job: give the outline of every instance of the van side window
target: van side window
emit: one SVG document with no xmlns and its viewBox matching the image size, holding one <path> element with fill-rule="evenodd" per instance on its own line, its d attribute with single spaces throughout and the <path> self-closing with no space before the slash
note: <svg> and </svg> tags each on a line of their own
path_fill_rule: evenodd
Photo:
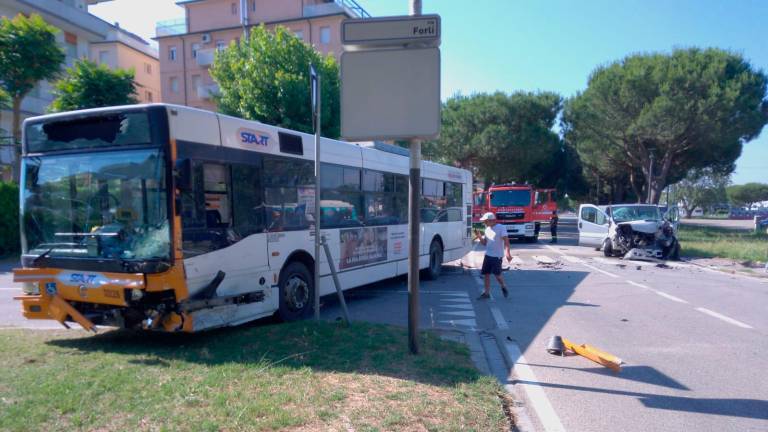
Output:
<svg viewBox="0 0 768 432">
<path fill-rule="evenodd" d="M 580 218 L 585 221 L 593 223 L 597 223 L 597 212 L 595 208 L 589 207 L 584 207 L 586 208 L 582 208 Z"/>
</svg>

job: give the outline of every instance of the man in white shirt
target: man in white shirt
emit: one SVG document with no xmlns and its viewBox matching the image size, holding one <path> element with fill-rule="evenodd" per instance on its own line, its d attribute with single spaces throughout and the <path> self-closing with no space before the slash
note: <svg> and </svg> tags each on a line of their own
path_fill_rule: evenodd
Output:
<svg viewBox="0 0 768 432">
<path fill-rule="evenodd" d="M 503 258 L 505 251 L 508 262 L 512 260 L 507 230 L 504 225 L 498 224 L 494 213 L 488 212 L 483 215 L 480 219 L 486 227 L 483 235 L 479 231 L 475 231 L 475 235 L 481 244 L 485 245 L 486 249 L 481 272 L 484 278 L 484 293 L 477 299 L 486 299 L 490 298 L 490 275 L 493 274 L 500 285 L 504 297 L 508 297 L 508 292 L 504 280 L 501 275 Z"/>
</svg>

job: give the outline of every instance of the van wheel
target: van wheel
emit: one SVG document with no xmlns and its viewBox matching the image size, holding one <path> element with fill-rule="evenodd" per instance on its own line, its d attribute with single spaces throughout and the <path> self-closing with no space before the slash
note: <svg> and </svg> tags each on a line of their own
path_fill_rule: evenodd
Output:
<svg viewBox="0 0 768 432">
<path fill-rule="evenodd" d="M 313 308 L 314 296 L 313 278 L 310 272 L 305 265 L 300 262 L 291 262 L 281 271 L 279 279 L 279 307 L 278 314 L 281 319 L 285 321 L 294 321 L 306 317 Z"/>
<path fill-rule="evenodd" d="M 440 276 L 442 268 L 443 256 L 443 249 L 439 241 L 433 240 L 430 246 L 429 255 L 429 267 L 423 271 L 423 275 L 425 279 L 430 280 L 436 280 Z"/>
</svg>

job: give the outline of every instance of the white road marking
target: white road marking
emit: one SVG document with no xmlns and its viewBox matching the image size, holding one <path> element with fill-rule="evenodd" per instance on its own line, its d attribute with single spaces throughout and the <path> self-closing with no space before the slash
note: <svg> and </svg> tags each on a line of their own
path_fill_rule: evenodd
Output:
<svg viewBox="0 0 768 432">
<path fill-rule="evenodd" d="M 511 380 L 513 374 L 523 382 L 516 384 L 522 387 L 525 391 L 529 400 L 535 411 L 545 431 L 550 432 L 555 432 L 566 431 L 555 411 L 549 401 L 535 374 L 528 364 L 517 344 L 506 340 L 504 344 L 510 360 L 513 366 L 509 379 Z"/>
<path fill-rule="evenodd" d="M 448 308 L 459 309 L 468 310 L 466 309 L 472 310 L 473 306 L 468 302 L 467 304 L 447 305 L 441 305 L 442 308 Z"/>
<path fill-rule="evenodd" d="M 566 256 L 568 255 L 561 251 L 556 248 L 549 245 L 545 245 L 545 247 L 557 253 L 561 255 Z"/>
<path fill-rule="evenodd" d="M 524 265 L 524 261 L 518 256 L 513 256 L 512 260 L 512 264 L 517 265 Z"/>
<path fill-rule="evenodd" d="M 566 255 L 563 255 L 563 258 L 568 261 L 574 263 L 583 264 L 584 262 L 583 260 L 579 258 Z"/>
<path fill-rule="evenodd" d="M 624 280 L 629 284 L 640 288 L 647 289 L 651 289 L 651 288 L 645 285 L 629 280 Z"/>
<path fill-rule="evenodd" d="M 494 306 L 490 308 L 491 312 L 492 315 L 499 329 L 505 330 L 509 329 L 509 327 L 504 319 L 503 315 L 499 309 Z"/>
<path fill-rule="evenodd" d="M 619 276 L 615 274 L 609 272 L 598 268 L 594 266 L 584 263 L 581 264 L 584 265 L 584 266 L 601 273 L 613 278 L 619 278 Z"/>
<path fill-rule="evenodd" d="M 450 324 L 456 326 L 463 326 L 470 327 L 474 328 L 478 326 L 475 319 L 460 319 L 458 320 L 448 320 L 440 321 L 440 323 Z"/>
<path fill-rule="evenodd" d="M 443 293 L 442 295 L 452 296 L 457 297 L 468 297 L 468 294 L 465 292 L 457 292 L 459 293 L 453 292 L 449 292 L 451 293 Z"/>
<path fill-rule="evenodd" d="M 469 317 L 474 318 L 475 314 L 474 310 L 468 310 L 464 311 L 440 311 L 439 314 L 442 315 L 453 315 L 465 317 Z"/>
<path fill-rule="evenodd" d="M 471 304 L 471 301 L 468 299 L 470 298 L 459 298 L 455 299 L 443 299 L 440 301 L 445 302 L 458 303 L 463 304 L 467 304 L 467 305 Z"/>
<path fill-rule="evenodd" d="M 754 329 L 749 325 L 744 323 L 713 311 L 705 308 L 696 308 L 696 310 L 726 322 L 737 326 L 742 328 L 749 329 Z"/>
<path fill-rule="evenodd" d="M 688 302 L 684 300 L 674 296 L 661 291 L 655 290 L 653 291 L 660 296 L 661 296 L 673 301 L 685 304 L 688 304 Z"/>
</svg>

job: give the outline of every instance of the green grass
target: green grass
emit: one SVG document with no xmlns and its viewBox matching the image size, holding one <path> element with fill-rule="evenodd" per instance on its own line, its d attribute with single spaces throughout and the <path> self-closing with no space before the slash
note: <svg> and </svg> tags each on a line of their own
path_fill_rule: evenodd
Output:
<svg viewBox="0 0 768 432">
<path fill-rule="evenodd" d="M 678 236 L 682 248 L 681 255 L 691 257 L 704 257 L 711 258 L 715 257 L 726 258 L 742 261 L 765 262 L 768 258 L 768 235 L 764 233 L 756 233 L 752 231 L 727 229 L 712 227 L 696 227 L 682 224 L 679 229 Z"/>
<path fill-rule="evenodd" d="M 145 430 L 172 431 L 372 430 L 486 431 L 510 429 L 502 408 L 502 390 L 496 381 L 479 373 L 472 364 L 466 347 L 425 332 L 421 338 L 422 355 L 412 356 L 407 351 L 407 331 L 396 327 L 357 323 L 348 328 L 334 323 L 297 322 L 288 324 L 251 326 L 190 335 L 142 333 L 115 331 L 93 336 L 77 331 L 48 331 L 10 330 L 0 332 L 0 431 L 96 430 L 101 431 Z"/>
</svg>

